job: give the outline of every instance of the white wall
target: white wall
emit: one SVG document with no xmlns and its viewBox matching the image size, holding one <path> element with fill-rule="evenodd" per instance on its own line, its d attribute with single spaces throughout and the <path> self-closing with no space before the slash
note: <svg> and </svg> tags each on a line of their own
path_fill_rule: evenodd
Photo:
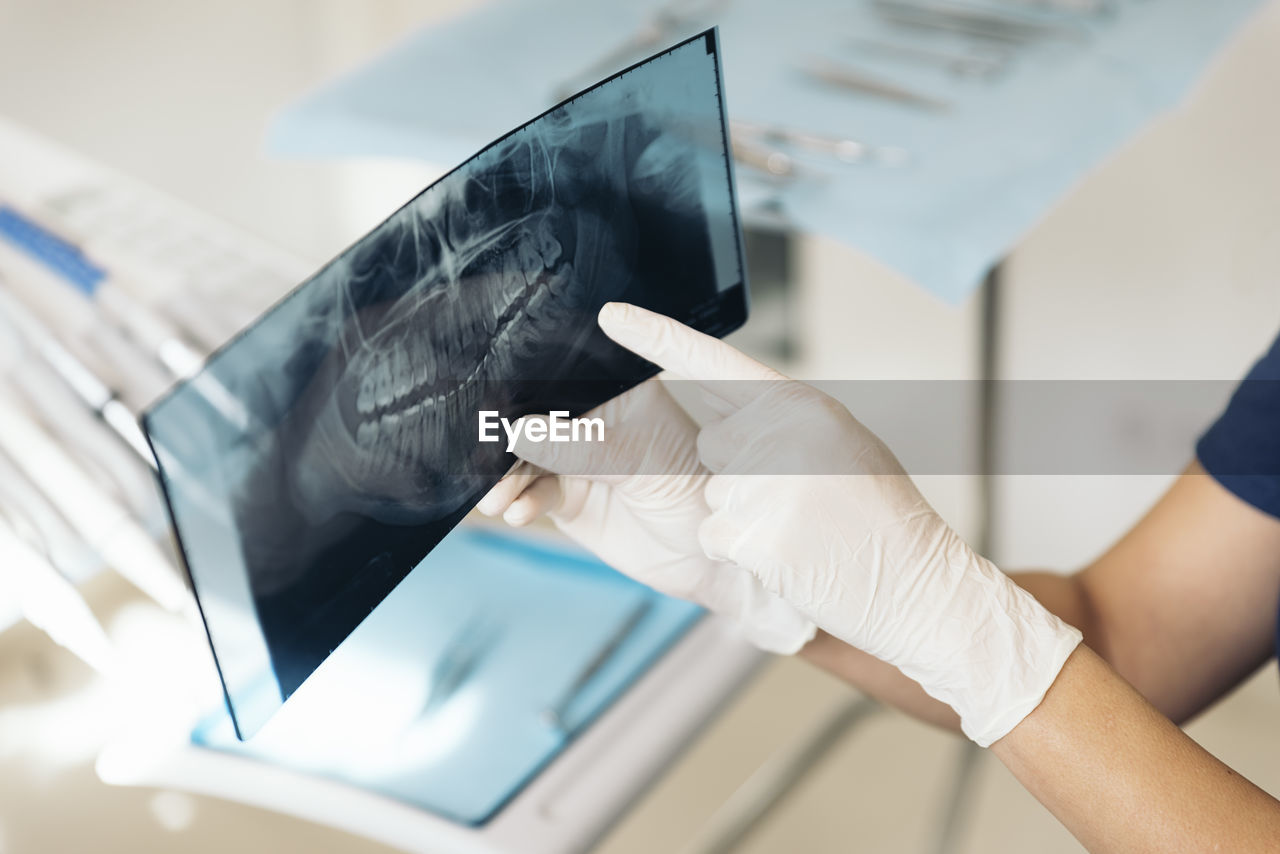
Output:
<svg viewBox="0 0 1280 854">
<path fill-rule="evenodd" d="M 1001 373 L 1015 379 L 1232 379 L 1240 377 L 1280 331 L 1280 13 L 1280 5 L 1272 2 L 1203 80 L 1185 107 L 1161 121 L 1100 168 L 1041 224 L 1013 255 L 1010 265 Z M 1025 478 L 1001 483 L 999 552 L 1008 565 L 1032 564 L 1071 567 L 1085 561 L 1123 531 L 1166 486 L 1167 477 Z M 1185 431 L 1190 461 L 1195 431 Z M 1143 441 L 1143 430 L 1133 430 L 1133 441 Z M 1116 412 L 1117 431 L 1127 413 Z"/>
<path fill-rule="evenodd" d="M 389 169 L 373 168 L 366 178 L 353 178 L 351 168 L 329 163 L 302 163 L 269 159 L 260 149 L 266 122 L 276 109 L 380 49 L 411 26 L 446 15 L 465 5 L 461 0 L 372 0 L 276 0 L 203 3 L 165 0 L 114 0 L 107 2 L 0 0 L 0 111 L 79 150 L 309 258 L 325 261 L 370 222 L 362 204 L 352 216 L 349 187 L 364 180 L 376 185 Z M 382 191 L 400 202 L 413 193 Z"/>
</svg>

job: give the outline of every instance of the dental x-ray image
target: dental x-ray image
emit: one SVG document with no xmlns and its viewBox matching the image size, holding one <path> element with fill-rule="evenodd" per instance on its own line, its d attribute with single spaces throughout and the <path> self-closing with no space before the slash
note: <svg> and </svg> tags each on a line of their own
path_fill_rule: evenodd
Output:
<svg viewBox="0 0 1280 854">
<path fill-rule="evenodd" d="M 503 443 L 477 442 L 477 411 L 496 410 L 508 418 L 561 408 L 578 415 L 651 375 L 654 370 L 600 334 L 594 318 L 606 300 L 627 300 L 669 314 L 715 335 L 731 331 L 746 319 L 745 285 L 715 31 L 708 31 L 577 95 L 497 141 L 432 185 L 294 291 L 211 359 L 199 375 L 175 389 L 144 416 L 174 522 L 240 735 L 252 733 L 464 516 L 513 462 Z"/>
</svg>

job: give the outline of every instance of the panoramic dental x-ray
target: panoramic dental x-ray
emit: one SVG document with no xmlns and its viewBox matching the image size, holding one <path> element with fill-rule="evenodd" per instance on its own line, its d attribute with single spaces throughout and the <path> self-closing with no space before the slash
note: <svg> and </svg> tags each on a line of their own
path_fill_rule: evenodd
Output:
<svg viewBox="0 0 1280 854">
<path fill-rule="evenodd" d="M 144 420 L 239 734 L 251 734 L 438 543 L 512 465 L 506 442 L 478 442 L 477 412 L 493 411 L 508 419 L 557 409 L 579 415 L 655 372 L 655 368 L 611 343 L 597 328 L 595 314 L 610 299 L 642 304 L 719 335 L 745 320 L 745 289 L 715 35 L 710 31 L 598 84 L 505 136 L 433 184 L 294 291 L 210 360 L 202 372 L 156 404 Z"/>
</svg>

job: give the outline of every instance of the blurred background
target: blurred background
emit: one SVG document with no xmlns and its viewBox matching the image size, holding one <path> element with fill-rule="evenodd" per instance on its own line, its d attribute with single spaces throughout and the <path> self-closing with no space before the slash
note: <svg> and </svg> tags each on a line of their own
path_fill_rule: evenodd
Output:
<svg viewBox="0 0 1280 854">
<path fill-rule="evenodd" d="M 926 284 L 840 230 L 838 206 L 824 200 L 831 228 L 799 228 L 765 199 L 750 223 L 749 254 L 755 313 L 737 343 L 781 367 L 814 379 L 1235 379 L 1265 348 L 1280 327 L 1280 2 L 1259 3 L 1187 77 L 1174 110 L 1156 110 L 1071 174 L 1069 186 L 1023 216 L 1002 252 L 998 285 Z M 483 5 L 465 0 L 230 0 L 213 4 L 149 0 L 0 0 L 0 115 L 257 237 L 312 267 L 330 258 L 450 165 L 429 157 L 335 156 L 294 158 L 268 152 L 267 135 L 283 108 L 429 28 L 446 28 Z M 360 838 L 261 809 L 180 792 L 107 786 L 92 770 L 108 726 L 84 711 L 90 670 L 31 626 L 19 621 L 0 634 L 0 851 L 372 852 L 390 850 Z M 992 758 L 967 754 L 960 741 L 887 711 L 833 737 L 796 785 L 731 849 L 738 852 L 836 851 L 1072 852 L 1080 847 Z M 850 697 L 849 689 L 798 660 L 769 663 L 599 843 L 601 854 L 687 850 L 758 768 L 806 743 Z M 1173 479 L 1169 475 L 935 476 L 922 478 L 926 491 L 948 518 L 1004 566 L 1072 570 L 1092 559 L 1133 523 Z M 1280 797 L 1280 693 L 1274 661 L 1242 689 L 1188 727 L 1193 736 L 1232 767 Z M 122 580 L 103 574 L 85 583 L 86 597 L 108 625 L 137 595 Z M 539 75 L 494 45 L 514 39 L 509 32 L 472 48 L 496 74 Z M 1138 448 L 1159 428 L 1116 411 L 1115 430 Z M 463 70 L 422 84 L 466 97 L 472 78 Z M 787 199 L 796 221 L 806 219 L 800 197 Z M 963 799 L 955 804 L 953 783 L 964 768 Z M 891 120 L 877 143 L 897 144 Z M 994 431 L 1017 430 L 990 412 Z M 994 126 L 986 148 L 1009 139 Z M 610 30 L 603 11 L 594 32 Z M 1166 0 L 1121 5 L 1156 8 Z"/>
</svg>

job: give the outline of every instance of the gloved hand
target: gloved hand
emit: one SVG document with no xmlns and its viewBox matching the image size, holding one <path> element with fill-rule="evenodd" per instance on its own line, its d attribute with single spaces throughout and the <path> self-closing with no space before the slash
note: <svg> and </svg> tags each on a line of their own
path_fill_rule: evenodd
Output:
<svg viewBox="0 0 1280 854">
<path fill-rule="evenodd" d="M 587 414 L 605 421 L 605 442 L 529 443 L 522 428 L 514 452 L 524 461 L 490 491 L 477 507 L 482 512 L 521 526 L 546 513 L 564 532 L 619 571 L 663 593 L 690 600 L 737 623 L 745 639 L 768 651 L 791 655 L 814 637 L 815 627 L 780 598 L 767 593 L 751 574 L 733 565 L 708 559 L 698 546 L 698 529 L 709 514 L 702 491 L 709 474 L 698 462 L 696 446 L 697 426 L 655 377 Z"/>
<path fill-rule="evenodd" d="M 719 341 L 662 316 L 630 305 L 608 304 L 600 313 L 600 326 L 613 340 L 673 373 L 698 382 L 726 418 L 701 430 L 697 443 L 702 464 L 717 474 L 707 481 L 706 498 L 711 510 L 698 535 L 705 554 L 749 569 L 767 591 L 782 597 L 828 633 L 893 665 L 959 714 L 965 734 L 983 747 L 1004 736 L 1039 704 L 1081 636 L 969 547 L 927 503 L 889 449 L 838 402 L 810 386 L 786 378 Z"/>
</svg>

